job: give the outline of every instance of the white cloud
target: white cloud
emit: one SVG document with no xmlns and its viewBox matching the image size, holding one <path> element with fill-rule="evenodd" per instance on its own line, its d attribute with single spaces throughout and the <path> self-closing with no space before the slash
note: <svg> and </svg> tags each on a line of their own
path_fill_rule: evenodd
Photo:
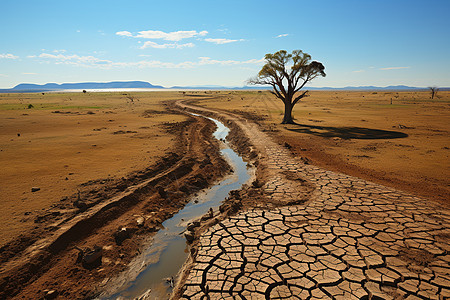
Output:
<svg viewBox="0 0 450 300">
<path fill-rule="evenodd" d="M 192 43 L 180 44 L 175 43 L 165 44 L 160 44 L 150 41 L 146 41 L 140 48 L 140 49 L 151 48 L 163 49 L 170 48 L 182 49 L 183 48 L 189 48 L 194 47 L 194 44 Z"/>
<path fill-rule="evenodd" d="M 290 35 L 288 34 L 281 34 L 277 36 L 275 37 L 277 38 L 286 37 Z"/>
<path fill-rule="evenodd" d="M 410 68 L 409 66 L 407 67 L 392 67 L 380 68 L 380 70 L 393 70 L 402 69 L 406 69 Z"/>
<path fill-rule="evenodd" d="M 3 54 L 0 53 L 0 60 L 1 58 L 10 59 L 18 59 L 19 57 L 15 55 L 9 53 Z"/>
<path fill-rule="evenodd" d="M 259 65 L 264 63 L 264 59 L 252 59 L 244 61 L 230 60 L 217 60 L 206 57 L 199 57 L 199 61 L 186 61 L 178 63 L 168 62 L 163 62 L 156 60 L 143 60 L 136 62 L 115 62 L 98 58 L 93 56 L 80 56 L 75 54 L 71 55 L 42 53 L 39 56 L 32 56 L 37 59 L 41 59 L 48 63 L 63 64 L 75 66 L 104 69 L 121 68 L 133 67 L 142 68 L 192 68 L 197 66 L 214 65 L 228 66 L 237 65 Z M 172 45 L 183 46 L 175 44 L 169 44 Z M 33 73 L 27 73 L 31 75 Z"/>
<path fill-rule="evenodd" d="M 39 58 L 48 59 L 54 60 L 56 64 L 66 64 L 82 66 L 106 65 L 110 64 L 112 62 L 108 60 L 104 60 L 91 56 L 68 55 L 60 54 L 55 54 L 43 53 L 38 56 Z"/>
<path fill-rule="evenodd" d="M 37 73 L 29 72 L 24 72 L 21 74 L 26 75 L 37 75 Z"/>
<path fill-rule="evenodd" d="M 64 53 L 67 51 L 64 49 L 61 49 L 57 50 L 53 50 L 54 53 Z"/>
<path fill-rule="evenodd" d="M 116 35 L 132 37 L 136 38 L 153 39 L 161 39 L 171 41 L 179 41 L 183 39 L 191 38 L 196 37 L 208 35 L 208 31 L 202 31 L 198 32 L 194 30 L 188 31 L 184 31 L 166 32 L 154 30 L 148 30 L 146 31 L 141 31 L 137 33 L 139 34 L 134 35 L 128 31 L 122 31 L 116 32 Z"/>
<path fill-rule="evenodd" d="M 115 35 L 123 36 L 127 36 L 132 37 L 132 36 L 131 32 L 125 31 L 120 31 L 115 33 L 117 34 Z"/>
<path fill-rule="evenodd" d="M 199 65 L 212 65 L 216 64 L 221 65 L 232 65 L 251 64 L 260 64 L 264 62 L 264 58 L 260 59 L 253 59 L 245 61 L 225 60 L 214 60 L 208 57 L 200 57 Z"/>
<path fill-rule="evenodd" d="M 351 72 L 357 73 L 366 72 L 363 70 L 356 70 L 354 71 Z"/>
<path fill-rule="evenodd" d="M 0 77 L 10 77 L 8 75 L 4 74 L 0 74 Z"/>
<path fill-rule="evenodd" d="M 245 40 L 243 39 L 238 40 L 228 39 L 221 39 L 219 38 L 215 39 L 211 38 L 207 38 L 206 40 L 205 38 L 205 41 L 217 44 L 225 44 L 234 42 L 243 41 Z"/>
</svg>

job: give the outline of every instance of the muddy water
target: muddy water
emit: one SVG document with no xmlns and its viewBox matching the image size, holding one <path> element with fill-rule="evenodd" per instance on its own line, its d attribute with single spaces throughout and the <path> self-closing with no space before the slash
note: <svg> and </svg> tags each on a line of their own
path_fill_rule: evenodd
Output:
<svg viewBox="0 0 450 300">
<path fill-rule="evenodd" d="M 230 148 L 226 139 L 229 129 L 220 122 L 212 118 L 208 118 L 216 124 L 217 128 L 213 135 L 217 139 L 222 142 L 222 153 L 234 170 L 233 175 L 226 178 L 214 186 L 200 193 L 195 197 L 180 211 L 162 224 L 163 228 L 155 235 L 151 246 L 143 252 L 133 264 L 134 266 L 122 280 L 119 291 L 112 295 L 102 297 L 102 299 L 132 299 L 142 297 L 146 299 L 167 299 L 171 291 L 171 287 L 166 279 L 176 275 L 189 255 L 183 233 L 187 225 L 190 221 L 198 218 L 203 215 L 212 207 L 215 211 L 232 190 L 240 189 L 242 185 L 248 182 L 252 175 L 254 170 L 249 168 L 239 155 Z"/>
</svg>

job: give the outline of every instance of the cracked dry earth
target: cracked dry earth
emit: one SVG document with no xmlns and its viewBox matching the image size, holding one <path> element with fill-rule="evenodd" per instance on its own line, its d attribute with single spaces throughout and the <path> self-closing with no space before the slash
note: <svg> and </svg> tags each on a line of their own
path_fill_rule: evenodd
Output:
<svg viewBox="0 0 450 300">
<path fill-rule="evenodd" d="M 271 141 L 268 136 L 253 125 L 237 122 L 261 154 L 260 162 L 266 166 L 269 179 L 263 188 L 271 200 L 284 201 L 286 205 L 271 210 L 253 209 L 241 212 L 213 226 L 200 237 L 197 256 L 182 290 L 182 299 L 443 299 L 450 299 L 450 214 L 448 209 L 432 202 L 386 187 L 357 178 L 325 170 L 294 159 L 287 150 Z M 315 188 L 307 201 L 301 204 L 291 205 L 300 195 L 295 187 L 298 183 L 286 178 L 287 172 L 309 181 Z"/>
</svg>

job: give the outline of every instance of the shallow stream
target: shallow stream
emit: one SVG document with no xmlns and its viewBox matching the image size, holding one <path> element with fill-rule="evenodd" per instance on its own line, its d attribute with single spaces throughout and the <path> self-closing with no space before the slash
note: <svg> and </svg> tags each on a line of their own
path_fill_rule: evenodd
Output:
<svg viewBox="0 0 450 300">
<path fill-rule="evenodd" d="M 221 153 L 234 170 L 233 175 L 227 177 L 212 187 L 201 192 L 197 195 L 180 211 L 162 224 L 163 228 L 159 230 L 154 237 L 150 247 L 146 249 L 139 255 L 137 263 L 133 263 L 135 270 L 129 270 L 129 277 L 123 280 L 122 287 L 114 294 L 101 299 L 132 299 L 139 298 L 145 295 L 144 299 L 167 299 L 172 290 L 171 285 L 166 279 L 175 277 L 188 257 L 188 250 L 183 233 L 190 221 L 197 219 L 206 213 L 211 208 L 216 211 L 230 191 L 240 189 L 251 177 L 253 172 L 236 152 L 230 148 L 226 140 L 229 130 L 224 124 L 214 119 L 206 117 L 216 124 L 217 128 L 213 135 L 222 143 Z"/>
</svg>

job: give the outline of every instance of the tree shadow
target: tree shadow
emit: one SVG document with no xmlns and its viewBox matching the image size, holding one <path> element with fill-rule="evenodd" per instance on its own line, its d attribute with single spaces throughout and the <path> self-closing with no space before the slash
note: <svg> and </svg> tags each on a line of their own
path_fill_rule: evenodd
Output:
<svg viewBox="0 0 450 300">
<path fill-rule="evenodd" d="M 404 138 L 408 137 L 408 134 L 402 132 L 374 129 L 362 127 L 336 127 L 322 126 L 299 124 L 298 123 L 290 125 L 296 128 L 287 128 L 287 130 L 300 133 L 304 133 L 322 137 L 338 137 L 344 139 L 391 139 Z"/>
</svg>

